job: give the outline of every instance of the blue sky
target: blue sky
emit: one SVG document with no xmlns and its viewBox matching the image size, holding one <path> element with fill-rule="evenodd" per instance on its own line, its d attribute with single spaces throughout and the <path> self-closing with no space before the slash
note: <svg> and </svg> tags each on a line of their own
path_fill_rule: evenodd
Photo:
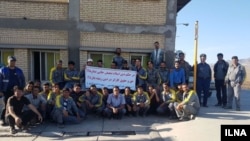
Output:
<svg viewBox="0 0 250 141">
<path fill-rule="evenodd" d="M 178 12 L 177 19 L 176 50 L 181 50 L 186 53 L 186 60 L 192 65 L 194 61 L 194 36 L 195 22 L 198 21 L 199 23 L 198 51 L 198 63 L 199 61 L 199 56 L 202 52 L 207 54 L 207 63 L 215 63 L 217 60 L 216 54 L 220 52 L 224 54 L 224 60 L 230 60 L 232 56 L 237 55 L 241 59 L 250 58 L 250 0 L 191 0 L 182 10 Z M 189 26 L 184 26 L 179 23 L 189 23 Z"/>
</svg>

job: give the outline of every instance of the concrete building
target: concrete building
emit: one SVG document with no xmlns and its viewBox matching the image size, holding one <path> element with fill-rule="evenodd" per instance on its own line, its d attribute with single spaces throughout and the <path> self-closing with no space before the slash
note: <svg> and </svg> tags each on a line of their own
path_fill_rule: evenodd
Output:
<svg viewBox="0 0 250 141">
<path fill-rule="evenodd" d="M 8 55 L 15 55 L 17 59 L 17 65 L 23 69 L 27 81 L 37 79 L 44 80 L 48 80 L 49 76 L 49 72 L 57 59 L 62 59 L 64 66 L 67 66 L 67 62 L 71 60 L 75 61 L 78 69 L 85 64 L 88 58 L 92 58 L 95 62 L 99 59 L 102 59 L 105 67 L 109 67 L 116 47 L 122 48 L 122 56 L 129 61 L 134 58 L 141 57 L 143 64 L 145 65 L 150 53 L 153 49 L 153 43 L 159 40 L 160 46 L 166 53 L 165 58 L 169 67 L 172 65 L 175 47 L 176 25 L 176 20 L 177 12 L 187 4 L 191 0 L 0 0 L 0 62 L 5 63 Z"/>
</svg>

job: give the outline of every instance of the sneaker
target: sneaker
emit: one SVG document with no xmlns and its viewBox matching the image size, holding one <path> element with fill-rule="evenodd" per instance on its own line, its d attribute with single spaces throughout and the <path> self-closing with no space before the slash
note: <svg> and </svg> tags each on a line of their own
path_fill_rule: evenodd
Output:
<svg viewBox="0 0 250 141">
<path fill-rule="evenodd" d="M 191 114 L 190 116 L 190 120 L 193 120 L 197 117 L 195 115 Z"/>
<path fill-rule="evenodd" d="M 178 121 L 186 121 L 190 120 L 190 119 L 186 117 L 182 117 L 178 119 L 180 120 Z"/>
<path fill-rule="evenodd" d="M 16 134 L 17 132 L 17 130 L 13 128 L 11 128 L 10 131 L 11 134 Z"/>
<path fill-rule="evenodd" d="M 21 131 L 28 131 L 29 130 L 29 126 L 27 125 L 23 125 L 21 129 L 23 130 Z"/>
</svg>

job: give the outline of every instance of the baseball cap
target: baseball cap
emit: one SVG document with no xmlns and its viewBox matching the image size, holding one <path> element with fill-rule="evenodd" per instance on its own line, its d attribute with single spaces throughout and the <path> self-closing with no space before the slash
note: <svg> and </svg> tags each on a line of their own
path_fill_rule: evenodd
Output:
<svg viewBox="0 0 250 141">
<path fill-rule="evenodd" d="M 8 61 L 16 61 L 16 58 L 13 56 L 8 56 Z"/>
<path fill-rule="evenodd" d="M 206 57 L 206 53 L 205 55 L 204 53 L 199 56 L 201 57 Z"/>
<path fill-rule="evenodd" d="M 90 58 L 86 61 L 89 62 L 93 62 L 93 59 Z"/>
</svg>

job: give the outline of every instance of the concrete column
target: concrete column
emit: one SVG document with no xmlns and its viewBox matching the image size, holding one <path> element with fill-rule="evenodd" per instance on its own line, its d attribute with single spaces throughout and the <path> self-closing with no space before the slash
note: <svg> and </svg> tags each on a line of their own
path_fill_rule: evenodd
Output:
<svg viewBox="0 0 250 141">
<path fill-rule="evenodd" d="M 175 46 L 176 30 L 176 26 L 177 8 L 177 1 L 175 0 L 168 0 L 167 3 L 167 8 L 166 27 L 168 30 L 165 34 L 165 59 L 167 63 L 167 67 L 170 68 L 172 68 L 174 63 L 175 56 L 174 51 L 175 53 Z"/>
<path fill-rule="evenodd" d="M 68 65 L 67 66 L 68 60 L 68 55 L 69 57 L 68 52 L 69 51 L 65 49 L 61 49 L 60 52 L 60 58 L 63 62 L 63 67 L 67 67 Z"/>
<path fill-rule="evenodd" d="M 68 10 L 69 16 L 69 20 L 78 21 L 79 21 L 80 17 L 80 0 L 69 0 L 69 12 Z"/>
<path fill-rule="evenodd" d="M 69 3 L 69 13 L 68 11 L 69 17 L 69 21 L 74 24 L 73 25 L 68 31 L 68 60 L 71 60 L 75 62 L 75 66 L 79 71 L 80 67 L 80 58 L 79 54 L 80 42 L 80 32 L 81 31 L 77 30 L 77 26 L 80 18 L 80 0 L 70 0 Z"/>
</svg>

